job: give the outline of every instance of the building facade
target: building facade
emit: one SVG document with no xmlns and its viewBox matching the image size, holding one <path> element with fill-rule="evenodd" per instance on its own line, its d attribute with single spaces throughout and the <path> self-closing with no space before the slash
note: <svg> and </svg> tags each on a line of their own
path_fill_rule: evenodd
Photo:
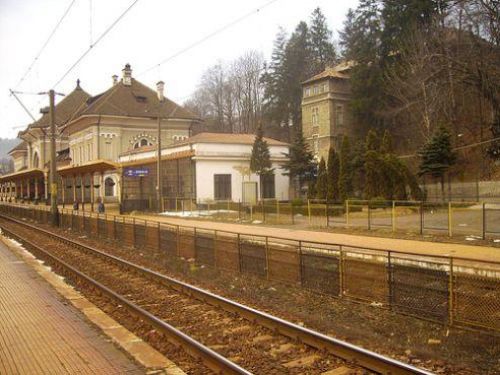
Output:
<svg viewBox="0 0 500 375">
<path fill-rule="evenodd" d="M 344 63 L 333 67 L 329 67 L 321 73 L 303 82 L 302 117 L 302 127 L 303 135 L 318 163 L 322 157 L 327 161 L 329 148 L 339 149 L 344 135 L 352 136 L 353 130 L 352 117 L 348 106 L 351 96 L 349 77 L 349 71 L 352 67 L 352 63 Z"/>
<path fill-rule="evenodd" d="M 201 133 L 162 149 L 162 175 L 163 195 L 166 200 L 177 197 L 194 199 L 200 203 L 216 201 L 230 201 L 248 203 L 255 202 L 260 198 L 269 199 L 288 200 L 289 184 L 289 177 L 285 175 L 283 164 L 288 160 L 285 155 L 289 152 L 289 144 L 265 137 L 269 147 L 273 171 L 268 177 L 261 179 L 249 170 L 251 154 L 255 136 L 250 134 Z M 131 209 L 155 208 L 156 202 L 148 201 L 148 197 L 155 197 L 156 175 L 156 149 L 137 149 L 125 153 L 119 158 L 124 171 L 124 192 L 125 200 Z"/>
<path fill-rule="evenodd" d="M 189 137 L 192 127 L 200 121 L 195 115 L 163 96 L 163 84 L 154 91 L 133 78 L 131 66 L 127 64 L 122 71 L 121 81 L 114 75 L 111 87 L 103 93 L 93 96 L 86 93 L 78 81 L 76 89 L 57 104 L 55 110 L 58 133 L 56 144 L 59 188 L 58 197 L 61 202 L 70 203 L 76 200 L 83 202 L 93 202 L 98 198 L 110 202 L 119 202 L 121 189 L 121 170 L 118 157 L 125 152 L 146 147 L 155 147 L 158 143 L 158 122 L 161 122 L 161 141 L 164 146 Z M 34 199 L 48 199 L 47 183 L 50 140 L 48 131 L 50 118 L 47 113 L 19 134 L 22 143 L 9 152 L 15 163 L 15 173 L 0 177 L 4 197 L 10 197 Z"/>
</svg>

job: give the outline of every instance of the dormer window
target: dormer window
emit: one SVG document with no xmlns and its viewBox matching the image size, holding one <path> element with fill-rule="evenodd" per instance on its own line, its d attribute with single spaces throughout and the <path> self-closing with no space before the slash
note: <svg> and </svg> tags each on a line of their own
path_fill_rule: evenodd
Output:
<svg viewBox="0 0 500 375">
<path fill-rule="evenodd" d="M 135 143 L 134 144 L 133 148 L 136 149 L 142 147 L 148 146 L 152 146 L 152 144 L 148 139 L 144 138 L 142 139 L 141 139 Z"/>
<path fill-rule="evenodd" d="M 144 96 L 136 95 L 138 96 L 135 96 L 136 101 L 140 103 L 145 103 L 147 102 L 147 98 Z"/>
</svg>

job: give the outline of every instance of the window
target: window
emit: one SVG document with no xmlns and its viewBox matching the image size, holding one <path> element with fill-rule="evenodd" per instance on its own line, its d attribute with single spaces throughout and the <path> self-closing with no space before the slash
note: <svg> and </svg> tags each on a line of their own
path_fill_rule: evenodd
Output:
<svg viewBox="0 0 500 375">
<path fill-rule="evenodd" d="M 231 174 L 214 174 L 214 200 L 231 200 Z"/>
<path fill-rule="evenodd" d="M 151 146 L 152 144 L 148 139 L 144 138 L 134 143 L 134 149 L 138 149 L 136 148 L 147 146 Z"/>
<path fill-rule="evenodd" d="M 312 89 L 308 88 L 306 90 L 306 97 L 310 96 L 311 94 L 311 90 Z"/>
<path fill-rule="evenodd" d="M 319 108 L 317 107 L 313 107 L 312 110 L 312 122 L 313 126 L 318 125 L 319 121 Z"/>
<path fill-rule="evenodd" d="M 323 90 L 324 92 L 328 92 L 328 83 L 325 83 L 323 86 Z"/>
<path fill-rule="evenodd" d="M 275 198 L 275 176 L 276 175 L 272 174 L 261 175 L 261 194 L 262 198 L 266 199 L 267 198 Z"/>
<path fill-rule="evenodd" d="M 189 137 L 186 135 L 174 135 L 173 134 L 172 139 L 174 142 L 186 140 Z"/>
<path fill-rule="evenodd" d="M 107 177 L 105 180 L 105 196 L 114 196 L 114 190 L 115 183 L 111 177 Z"/>
<path fill-rule="evenodd" d="M 319 89 L 318 85 L 315 85 L 313 91 L 316 96 L 317 93 L 318 95 Z"/>
<path fill-rule="evenodd" d="M 342 127 L 344 122 L 343 107 L 343 105 L 337 105 L 336 108 L 336 123 L 337 127 Z"/>
<path fill-rule="evenodd" d="M 313 148 L 313 154 L 316 159 L 319 159 L 319 138 L 317 134 L 313 134 L 312 136 Z"/>
<path fill-rule="evenodd" d="M 89 162 L 92 158 L 91 151 L 91 144 L 88 144 L 87 147 L 87 159 Z"/>
</svg>

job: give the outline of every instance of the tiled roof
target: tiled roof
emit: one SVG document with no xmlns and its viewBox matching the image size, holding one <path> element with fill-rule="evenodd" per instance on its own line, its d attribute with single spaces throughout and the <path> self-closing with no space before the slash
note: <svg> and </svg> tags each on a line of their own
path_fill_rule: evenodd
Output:
<svg viewBox="0 0 500 375">
<path fill-rule="evenodd" d="M 316 81 L 327 78 L 333 78 L 346 79 L 350 78 L 349 73 L 350 69 L 354 66 L 354 62 L 348 61 L 337 65 L 333 67 L 328 67 L 322 72 L 318 74 L 303 82 L 304 84 Z"/>
<path fill-rule="evenodd" d="M 212 143 L 235 144 L 253 144 L 255 139 L 255 134 L 243 134 L 221 133 L 212 133 L 204 132 L 193 136 L 183 141 L 175 143 L 173 147 L 184 144 L 203 143 Z M 284 146 L 288 146 L 288 144 L 271 138 L 264 137 L 264 139 L 268 145 Z"/>
<path fill-rule="evenodd" d="M 87 100 L 85 107 L 81 109 L 75 117 L 86 115 L 103 115 L 116 116 L 139 117 L 157 117 L 159 109 L 159 102 L 156 91 L 155 91 L 136 80 L 132 78 L 132 82 L 130 86 L 124 85 L 122 81 L 119 82 L 106 91 Z M 170 100 L 166 98 L 161 110 L 164 117 L 198 120 L 198 117 Z"/>
<path fill-rule="evenodd" d="M 91 96 L 83 90 L 78 83 L 76 88 L 69 94 L 63 98 L 60 102 L 56 104 L 55 109 L 56 125 L 59 126 L 63 125 L 70 120 L 73 119 L 78 110 L 83 107 L 85 103 Z M 50 126 L 50 114 L 45 114 L 38 120 L 29 126 L 31 128 L 44 128 Z"/>
<path fill-rule="evenodd" d="M 10 154 L 16 151 L 27 151 L 27 143 L 24 141 L 22 141 L 8 152 L 8 154 Z"/>
</svg>

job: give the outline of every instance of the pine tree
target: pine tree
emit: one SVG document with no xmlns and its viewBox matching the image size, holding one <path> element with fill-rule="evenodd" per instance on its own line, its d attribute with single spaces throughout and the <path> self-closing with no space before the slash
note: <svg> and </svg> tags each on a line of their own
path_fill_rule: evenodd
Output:
<svg viewBox="0 0 500 375">
<path fill-rule="evenodd" d="M 261 79 L 264 85 L 264 104 L 265 110 L 268 116 L 273 123 L 279 126 L 288 121 L 288 103 L 287 84 L 288 74 L 286 71 L 286 48 L 288 41 L 286 31 L 282 28 L 280 28 L 275 40 L 270 62 L 269 67 L 262 76 Z"/>
<path fill-rule="evenodd" d="M 350 144 L 348 136 L 344 136 L 342 143 L 341 148 L 339 159 L 339 170 L 338 189 L 339 193 L 337 197 L 342 201 L 346 200 L 352 195 L 353 191 L 353 156 L 351 152 Z"/>
<path fill-rule="evenodd" d="M 256 135 L 252 149 L 251 157 L 250 162 L 250 170 L 254 173 L 258 175 L 260 179 L 261 193 L 262 198 L 262 177 L 273 172 L 272 165 L 270 158 L 270 153 L 269 148 L 267 142 L 263 138 L 263 130 L 260 124 L 257 129 Z"/>
<path fill-rule="evenodd" d="M 313 156 L 308 147 L 304 139 L 301 131 L 296 131 L 294 135 L 293 141 L 290 147 L 290 152 L 286 156 L 290 159 L 283 165 L 283 169 L 287 171 L 286 175 L 288 175 L 295 183 L 295 189 L 298 194 L 300 188 L 305 181 L 310 181 L 314 178 L 316 169 L 313 160 Z"/>
<path fill-rule="evenodd" d="M 328 187 L 327 192 L 327 199 L 330 201 L 337 201 L 340 199 L 339 194 L 339 180 L 340 170 L 339 159 L 338 155 L 333 147 L 330 147 L 328 155 L 327 172 L 327 183 Z"/>
<path fill-rule="evenodd" d="M 443 200 L 444 198 L 444 178 L 445 174 L 456 161 L 456 156 L 452 149 L 450 135 L 446 127 L 440 126 L 432 138 L 425 144 L 420 152 L 421 160 L 419 171 L 419 176 L 425 176 L 429 175 L 436 178 L 440 178 Z"/>
<path fill-rule="evenodd" d="M 328 179 L 326 165 L 324 158 L 321 158 L 318 169 L 318 174 L 316 182 L 316 198 L 321 199 L 326 199 L 327 195 L 328 187 Z"/>
<path fill-rule="evenodd" d="M 371 199 L 379 196 L 381 192 L 379 183 L 380 181 L 380 162 L 379 145 L 376 133 L 373 129 L 369 130 L 365 143 L 366 149 L 364 157 L 365 184 L 364 189 L 364 195 L 365 199 Z"/>
<path fill-rule="evenodd" d="M 389 131 L 385 130 L 382 138 L 380 148 L 380 152 L 383 154 L 392 154 L 393 152 L 393 144 L 392 137 Z"/>
<path fill-rule="evenodd" d="M 286 83 L 285 91 L 288 95 L 287 100 L 291 120 L 293 125 L 296 129 L 300 129 L 302 124 L 302 110 L 301 106 L 302 102 L 302 82 L 311 77 L 310 64 L 309 30 L 306 22 L 300 22 L 291 36 L 287 44 L 285 54 L 285 59 Z"/>
<path fill-rule="evenodd" d="M 318 73 L 324 70 L 328 64 L 334 63 L 336 56 L 335 49 L 332 40 L 332 33 L 327 24 L 326 19 L 319 7 L 313 11 L 311 16 L 310 29 L 310 39 L 312 64 L 314 64 L 314 74 Z"/>
</svg>

